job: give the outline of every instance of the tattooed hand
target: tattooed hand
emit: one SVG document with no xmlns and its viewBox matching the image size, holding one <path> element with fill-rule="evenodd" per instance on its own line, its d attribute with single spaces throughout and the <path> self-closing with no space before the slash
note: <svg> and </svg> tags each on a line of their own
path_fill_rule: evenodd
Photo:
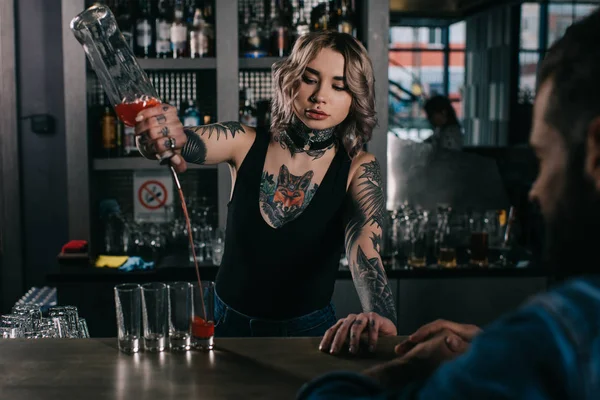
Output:
<svg viewBox="0 0 600 400">
<path fill-rule="evenodd" d="M 393 322 L 371 311 L 370 313 L 352 314 L 345 318 L 338 320 L 336 324 L 327 330 L 319 346 L 319 350 L 325 352 L 332 354 L 338 354 L 346 345 L 351 354 L 357 353 L 361 343 L 367 345 L 370 352 L 375 350 L 379 336 L 397 336 L 397 329 Z"/>
<path fill-rule="evenodd" d="M 167 104 L 160 104 L 160 105 L 141 111 L 136 118 L 136 122 L 135 133 L 139 149 L 143 156 L 150 159 L 162 159 L 167 157 L 174 153 L 176 153 L 170 160 L 178 172 L 184 172 L 187 168 L 186 162 L 180 154 L 182 147 L 187 143 L 187 138 L 183 126 L 178 117 L 176 108 Z"/>
</svg>

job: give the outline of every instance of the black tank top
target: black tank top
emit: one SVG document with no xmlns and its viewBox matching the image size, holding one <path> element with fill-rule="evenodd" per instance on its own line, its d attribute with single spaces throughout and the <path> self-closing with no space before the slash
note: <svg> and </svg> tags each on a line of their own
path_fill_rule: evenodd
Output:
<svg viewBox="0 0 600 400">
<path fill-rule="evenodd" d="M 238 171 L 232 198 L 229 204 L 224 255 L 216 279 L 216 290 L 220 298 L 233 309 L 252 317 L 280 320 L 297 317 L 325 307 L 330 303 L 333 292 L 344 240 L 344 223 L 343 216 L 348 175 L 351 162 L 343 146 L 339 147 L 316 193 L 304 211 L 295 219 L 276 229 L 268 225 L 262 217 L 259 206 L 261 179 L 270 138 L 268 131 L 257 130 L 256 138 Z"/>
</svg>

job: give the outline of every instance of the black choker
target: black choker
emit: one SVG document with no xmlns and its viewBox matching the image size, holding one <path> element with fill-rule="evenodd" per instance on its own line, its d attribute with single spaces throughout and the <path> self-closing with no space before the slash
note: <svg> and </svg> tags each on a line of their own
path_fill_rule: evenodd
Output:
<svg viewBox="0 0 600 400">
<path fill-rule="evenodd" d="M 294 120 L 286 130 L 285 133 L 298 149 L 302 149 L 304 151 L 319 150 L 326 149 L 336 142 L 336 138 L 334 134 L 335 127 L 317 131 L 312 131 L 296 118 Z M 323 136 L 327 139 L 322 140 Z"/>
</svg>

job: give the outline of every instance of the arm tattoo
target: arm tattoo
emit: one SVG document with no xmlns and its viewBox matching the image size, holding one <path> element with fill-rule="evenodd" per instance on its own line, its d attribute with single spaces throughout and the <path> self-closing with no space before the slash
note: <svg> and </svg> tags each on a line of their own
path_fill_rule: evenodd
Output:
<svg viewBox="0 0 600 400">
<path fill-rule="evenodd" d="M 164 115 L 160 114 L 161 115 L 157 115 L 156 118 L 157 122 L 162 125 L 163 124 L 166 122 L 166 117 Z"/>
<path fill-rule="evenodd" d="M 216 140 L 220 139 L 221 135 L 223 135 L 224 139 L 228 139 L 228 134 L 231 134 L 231 139 L 235 138 L 235 135 L 239 133 L 245 133 L 244 129 L 240 123 L 235 121 L 230 121 L 228 122 L 218 123 L 195 127 L 191 127 L 189 128 L 191 131 L 199 133 L 200 136 L 207 134 L 209 139 L 216 133 Z"/>
<path fill-rule="evenodd" d="M 298 217 L 308 205 L 319 187 L 316 183 L 312 184 L 311 181 L 314 175 L 314 171 L 310 170 L 300 176 L 296 176 L 290 173 L 286 166 L 282 164 L 277 180 L 274 179 L 274 175 L 264 171 L 261 179 L 260 196 L 261 209 L 273 227 L 278 228 Z"/>
<path fill-rule="evenodd" d="M 368 163 L 362 164 L 363 173 L 358 177 L 363 181 L 359 184 L 360 190 L 356 199 L 353 203 L 352 217 L 348 224 L 346 231 L 347 242 L 353 244 L 361 233 L 363 228 L 368 225 L 374 225 L 378 228 L 382 228 L 383 224 L 385 209 L 385 203 L 380 170 L 378 162 L 375 160 Z"/>
<path fill-rule="evenodd" d="M 206 160 L 207 149 L 205 144 L 201 137 L 192 130 L 184 128 L 184 132 L 187 137 L 187 141 L 181 150 L 181 154 L 185 161 L 192 163 L 199 164 L 204 164 Z"/>
<path fill-rule="evenodd" d="M 363 306 L 364 312 L 374 312 L 391 320 L 395 325 L 396 321 L 395 304 L 393 294 L 389 287 L 382 264 L 379 257 L 367 258 L 359 244 L 357 251 L 357 260 L 354 273 L 357 292 Z"/>
<path fill-rule="evenodd" d="M 358 192 L 350 205 L 350 218 L 346 227 L 346 251 L 357 291 L 365 312 L 374 312 L 396 323 L 395 303 L 380 257 L 368 258 L 358 242 L 366 227 L 374 227 L 377 231 L 370 230 L 369 238 L 372 244 L 374 252 L 378 254 L 381 250 L 382 236 L 379 232 L 383 225 L 385 210 L 385 200 L 382 185 L 379 163 L 375 160 L 359 166 L 363 173 L 359 176 Z M 356 247 L 356 256 L 353 256 L 353 251 Z"/>
</svg>

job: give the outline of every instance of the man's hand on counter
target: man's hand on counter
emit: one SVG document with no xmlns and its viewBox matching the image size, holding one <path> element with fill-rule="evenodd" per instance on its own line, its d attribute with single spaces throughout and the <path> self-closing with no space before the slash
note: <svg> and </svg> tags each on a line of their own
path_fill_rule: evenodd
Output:
<svg viewBox="0 0 600 400">
<path fill-rule="evenodd" d="M 394 360 L 386 363 L 381 364 L 364 371 L 365 375 L 370 377 L 382 385 L 387 388 L 401 387 L 414 382 L 426 379 L 438 369 L 440 365 L 457 357 L 466 352 L 470 348 L 470 343 L 466 341 L 451 330 L 442 328 L 429 337 L 425 340 L 412 346 L 408 350 L 406 346 L 397 345 L 395 352 L 401 356 Z"/>
<path fill-rule="evenodd" d="M 452 339 L 449 345 L 455 345 L 457 348 L 462 347 L 463 341 L 468 346 L 473 339 L 482 331 L 477 325 L 463 324 L 440 319 L 422 326 L 405 340 L 395 347 L 395 351 L 399 356 L 403 356 L 413 349 L 416 345 L 427 341 L 439 335 L 445 331 L 453 333 L 447 337 Z"/>
<path fill-rule="evenodd" d="M 319 346 L 320 351 L 336 354 L 340 353 L 346 345 L 350 353 L 355 354 L 358 352 L 362 337 L 368 346 L 370 352 L 376 351 L 375 350 L 379 336 L 397 336 L 397 329 L 393 322 L 387 318 L 383 317 L 376 313 L 349 314 L 348 317 L 338 320 L 336 324 L 327 330 Z"/>
</svg>

